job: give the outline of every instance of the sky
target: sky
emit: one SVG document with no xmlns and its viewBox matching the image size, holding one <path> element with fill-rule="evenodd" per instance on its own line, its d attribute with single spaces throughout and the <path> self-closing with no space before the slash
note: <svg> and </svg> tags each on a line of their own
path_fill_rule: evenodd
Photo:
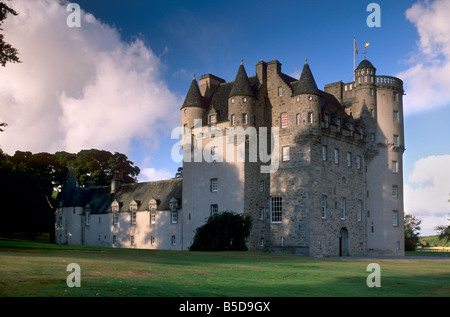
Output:
<svg viewBox="0 0 450 317">
<path fill-rule="evenodd" d="M 173 178 L 180 164 L 172 160 L 171 151 L 177 140 L 171 138 L 171 131 L 180 124 L 180 109 L 194 74 L 198 77 L 210 73 L 232 82 L 242 59 L 249 76 L 254 75 L 256 62 L 278 60 L 284 73 L 299 78 L 306 57 L 320 90 L 326 84 L 338 81 L 351 82 L 353 77 L 353 40 L 357 45 L 356 66 L 363 58 L 363 43 L 370 42 L 365 55 L 377 69 L 377 74 L 395 76 L 404 80 L 404 104 L 405 150 L 403 165 L 405 211 L 422 221 L 420 235 L 435 234 L 433 226 L 447 224 L 450 217 L 450 123 L 450 21 L 450 0 L 410 1 L 373 1 L 354 0 L 332 1 L 245 1 L 204 1 L 82 0 L 72 1 L 80 6 L 80 26 L 71 27 L 67 20 L 76 21 L 67 9 L 70 2 L 54 0 L 13 0 L 9 3 L 20 15 L 8 17 L 2 27 L 6 41 L 18 49 L 22 63 L 6 65 L 0 72 L 0 122 L 8 122 L 6 130 L 0 134 L 0 148 L 12 156 L 16 150 L 36 152 L 77 151 L 93 148 L 123 153 L 141 169 L 139 181 Z M 366 9 L 370 3 L 379 4 L 378 26 L 369 25 L 375 11 Z"/>
</svg>

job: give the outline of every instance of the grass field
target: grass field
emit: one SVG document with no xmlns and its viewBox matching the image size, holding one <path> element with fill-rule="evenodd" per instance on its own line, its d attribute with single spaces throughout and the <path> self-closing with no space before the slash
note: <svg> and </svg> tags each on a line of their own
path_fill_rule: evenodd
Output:
<svg viewBox="0 0 450 317">
<path fill-rule="evenodd" d="M 450 296 L 450 260 L 413 259 L 407 256 L 403 259 L 386 259 L 316 258 L 287 255 L 252 252 L 203 252 L 120 249 L 58 245 L 34 242 L 0 240 L 0 296 L 5 297 L 25 296 L 30 297 L 145 297 L 188 297 L 211 296 L 224 297 L 262 297 L 339 296 L 343 297 L 362 296 L 399 297 L 408 296 L 435 297 Z M 379 263 L 381 270 L 381 287 L 368 288 L 366 280 L 370 273 L 366 270 L 369 263 Z M 65 270 L 70 263 L 77 263 L 81 269 L 81 287 L 67 287 L 66 279 L 71 272 Z"/>
</svg>

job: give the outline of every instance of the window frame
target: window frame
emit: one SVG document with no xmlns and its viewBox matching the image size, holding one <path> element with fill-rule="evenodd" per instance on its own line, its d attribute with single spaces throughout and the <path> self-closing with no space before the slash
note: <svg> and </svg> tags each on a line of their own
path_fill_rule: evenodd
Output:
<svg viewBox="0 0 450 317">
<path fill-rule="evenodd" d="M 280 196 L 271 196 L 270 199 L 270 222 L 273 223 L 282 223 L 283 217 L 283 208 L 282 197 Z"/>
</svg>

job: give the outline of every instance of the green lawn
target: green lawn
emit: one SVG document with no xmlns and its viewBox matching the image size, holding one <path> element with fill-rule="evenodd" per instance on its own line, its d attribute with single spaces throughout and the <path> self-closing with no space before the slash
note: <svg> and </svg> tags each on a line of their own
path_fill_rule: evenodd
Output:
<svg viewBox="0 0 450 317">
<path fill-rule="evenodd" d="M 208 296 L 247 297 L 351 296 L 378 296 L 382 297 L 403 296 L 420 296 L 425 297 L 450 296 L 450 260 L 403 259 L 399 260 L 371 260 L 316 258 L 254 252 L 196 252 L 101 248 L 97 247 L 64 246 L 45 243 L 0 240 L 0 296 L 59 297 L 87 296 L 111 297 L 115 296 L 188 297 Z M 366 271 L 367 265 L 374 262 L 381 266 L 381 288 L 369 288 L 365 282 L 370 272 Z M 70 273 L 66 271 L 68 263 L 77 263 L 81 269 L 81 287 L 68 287 L 65 280 Z"/>
</svg>

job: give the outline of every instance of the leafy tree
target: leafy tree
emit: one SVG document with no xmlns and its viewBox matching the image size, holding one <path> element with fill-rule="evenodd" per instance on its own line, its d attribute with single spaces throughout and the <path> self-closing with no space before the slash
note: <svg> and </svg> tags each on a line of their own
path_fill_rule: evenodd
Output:
<svg viewBox="0 0 450 317">
<path fill-rule="evenodd" d="M 6 63 L 10 62 L 15 63 L 19 63 L 21 62 L 18 57 L 18 50 L 13 47 L 9 44 L 4 41 L 4 35 L 0 33 L 0 64 L 5 68 Z M 0 2 L 0 27 L 4 22 L 8 14 L 13 14 L 11 15 L 17 16 L 18 13 L 3 2 Z M 0 31 L 4 31 L 1 27 Z"/>
<path fill-rule="evenodd" d="M 250 233 L 252 225 L 252 219 L 249 215 L 237 214 L 229 211 L 225 211 L 211 216 L 203 226 L 197 228 L 193 243 L 190 248 L 191 251 L 247 251 L 246 240 Z"/>
<path fill-rule="evenodd" d="M 437 232 L 438 230 L 438 237 L 440 241 L 450 242 L 450 225 L 444 226 L 446 225 L 440 225 L 442 226 L 437 226 L 434 228 Z M 448 219 L 449 220 L 450 222 L 450 219 Z"/>
<path fill-rule="evenodd" d="M 417 243 L 419 242 L 419 235 L 421 220 L 416 219 L 414 215 L 405 214 L 404 218 L 405 228 L 405 250 L 408 251 L 415 251 Z"/>
</svg>

